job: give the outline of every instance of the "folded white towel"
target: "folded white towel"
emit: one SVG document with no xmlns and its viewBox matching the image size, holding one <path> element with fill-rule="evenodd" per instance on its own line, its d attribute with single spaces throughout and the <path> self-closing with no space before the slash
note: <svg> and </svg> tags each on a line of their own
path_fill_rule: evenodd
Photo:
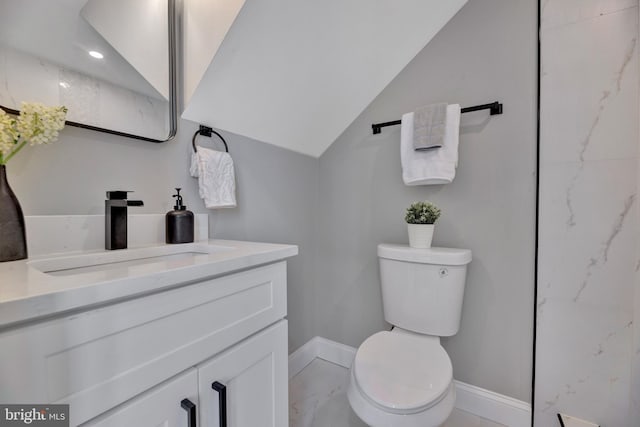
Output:
<svg viewBox="0 0 640 427">
<path fill-rule="evenodd" d="M 422 185 L 432 185 L 450 183 L 454 180 L 458 159 L 458 151 L 460 116 L 461 110 L 458 104 L 447 105 L 446 128 L 442 147 L 425 151 L 415 151 L 413 142 L 414 132 L 414 112 L 407 113 L 402 116 L 401 133 L 401 159 L 403 178 L 404 183 L 409 186 Z"/>
<path fill-rule="evenodd" d="M 199 186 L 199 196 L 204 199 L 205 205 L 208 209 L 227 208 L 236 207 L 235 182 L 235 175 L 233 161 L 229 153 L 209 149 L 198 146 L 198 153 L 192 153 L 190 172 L 191 176 L 198 178 Z"/>
</svg>

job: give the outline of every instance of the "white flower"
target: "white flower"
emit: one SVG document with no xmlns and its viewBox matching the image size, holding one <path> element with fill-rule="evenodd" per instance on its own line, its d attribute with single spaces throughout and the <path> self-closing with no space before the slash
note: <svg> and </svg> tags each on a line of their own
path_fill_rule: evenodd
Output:
<svg viewBox="0 0 640 427">
<path fill-rule="evenodd" d="M 23 103 L 19 117 L 16 119 L 11 118 L 7 113 L 0 109 L 0 164 L 5 164 L 19 151 L 28 143 L 35 145 L 49 143 L 56 140 L 60 131 L 64 128 L 67 109 L 63 106 L 57 107 L 48 107 L 39 103 Z"/>
<path fill-rule="evenodd" d="M 30 143 L 30 145 L 38 145 L 52 142 L 56 140 L 60 130 L 64 129 L 65 120 L 67 109 L 64 107 L 48 107 L 39 103 L 23 103 L 21 112 L 17 120 L 16 127 L 22 140 Z"/>
<path fill-rule="evenodd" d="M 8 155 L 13 149 L 16 143 L 17 143 L 18 135 L 17 131 L 15 127 L 15 120 L 10 117 L 4 110 L 0 109 L 0 154 L 4 156 Z"/>
</svg>

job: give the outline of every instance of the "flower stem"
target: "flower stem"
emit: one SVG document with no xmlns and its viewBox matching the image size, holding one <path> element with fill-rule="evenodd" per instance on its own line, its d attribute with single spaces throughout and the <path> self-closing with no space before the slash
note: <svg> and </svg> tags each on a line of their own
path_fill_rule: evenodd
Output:
<svg viewBox="0 0 640 427">
<path fill-rule="evenodd" d="M 1 164 L 5 164 L 18 152 L 28 143 L 26 142 L 28 141 L 24 140 L 13 150 L 10 153 L 4 160 L 4 163 L 0 163 Z M 0 160 L 2 160 L 2 157 L 0 157 Z"/>
</svg>

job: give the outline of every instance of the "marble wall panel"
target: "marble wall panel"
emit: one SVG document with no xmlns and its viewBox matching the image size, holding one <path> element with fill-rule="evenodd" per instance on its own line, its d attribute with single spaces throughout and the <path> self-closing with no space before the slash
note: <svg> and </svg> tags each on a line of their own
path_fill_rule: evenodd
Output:
<svg viewBox="0 0 640 427">
<path fill-rule="evenodd" d="M 640 381 L 632 373 L 640 360 L 636 322 L 640 308 L 638 292 L 638 250 L 640 219 L 638 204 L 638 7 L 638 0 L 542 0 L 541 65 L 541 95 L 539 241 L 535 399 L 535 426 L 545 427 L 557 425 L 556 413 L 561 412 L 611 427 L 638 427 L 637 397 Z"/>
<path fill-rule="evenodd" d="M 637 0 L 541 0 L 541 25 L 543 29 L 547 29 L 560 26 L 564 26 L 581 21 L 590 19 L 627 9 L 632 8 L 637 6 Z"/>
</svg>

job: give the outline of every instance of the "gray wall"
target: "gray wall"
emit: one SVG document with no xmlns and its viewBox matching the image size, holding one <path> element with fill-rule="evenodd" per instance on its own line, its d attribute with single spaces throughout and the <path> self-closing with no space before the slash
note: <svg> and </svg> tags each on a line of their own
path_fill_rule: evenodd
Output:
<svg viewBox="0 0 640 427">
<path fill-rule="evenodd" d="M 299 246 L 299 255 L 290 260 L 288 270 L 288 294 L 289 350 L 295 350 L 314 336 L 312 313 L 314 309 L 312 273 L 315 257 L 316 238 L 318 163 L 317 159 L 233 134 L 223 133 L 233 155 L 236 171 L 238 208 L 219 210 L 213 214 L 213 235 L 218 238 L 295 244 Z"/>
<path fill-rule="evenodd" d="M 443 213 L 436 226 L 434 244 L 440 246 L 471 248 L 474 258 L 469 270 L 461 329 L 456 336 L 443 340 L 451 357 L 456 379 L 527 401 L 531 393 L 535 196 L 536 112 L 536 3 L 529 1 L 471 0 L 320 158 L 320 188 L 318 224 L 318 256 L 314 296 L 315 306 L 314 323 L 316 334 L 356 347 L 370 334 L 388 327 L 383 319 L 379 285 L 376 245 L 381 242 L 407 243 L 407 232 L 403 217 L 406 206 L 412 201 L 428 199 L 439 205 Z M 402 184 L 399 154 L 399 127 L 385 128 L 380 135 L 371 135 L 371 123 L 399 119 L 402 113 L 428 103 L 441 102 L 459 102 L 463 107 L 494 101 L 504 102 L 504 115 L 491 117 L 485 112 L 464 115 L 461 128 L 460 160 L 456 178 L 450 185 L 409 187 Z"/>
<path fill-rule="evenodd" d="M 190 210 L 200 213 L 210 213 L 210 235 L 221 238 L 298 244 L 301 255 L 290 260 L 288 270 L 289 290 L 288 294 L 289 310 L 290 348 L 295 349 L 313 337 L 310 279 L 312 272 L 314 219 L 317 190 L 318 160 L 229 133 L 224 133 L 236 165 L 238 208 L 219 211 L 206 210 L 198 195 L 197 181 L 188 175 L 191 144 L 191 137 L 197 128 L 196 124 L 182 120 L 179 124 L 179 133 L 173 141 L 161 144 L 140 141 L 69 127 L 64 129 L 58 142 L 53 145 L 24 148 L 8 165 L 9 181 L 18 197 L 26 215 L 100 214 L 104 212 L 105 191 L 112 189 L 136 190 L 131 198 L 141 198 L 146 206 L 129 210 L 138 213 L 163 213 L 173 208 L 173 187 L 184 187 L 185 202 Z M 197 144 L 218 148 L 219 143 L 200 136 Z"/>
</svg>

